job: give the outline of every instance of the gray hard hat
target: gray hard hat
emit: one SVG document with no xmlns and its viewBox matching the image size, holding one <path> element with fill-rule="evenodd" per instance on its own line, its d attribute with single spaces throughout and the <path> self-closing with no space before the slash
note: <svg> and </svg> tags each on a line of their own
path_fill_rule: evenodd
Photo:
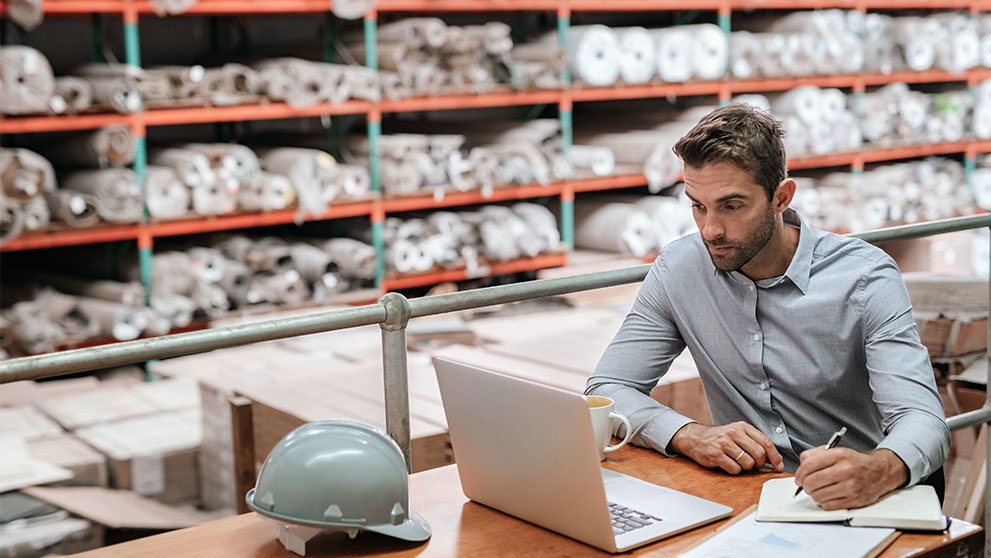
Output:
<svg viewBox="0 0 991 558">
<path fill-rule="evenodd" d="M 373 427 L 349 420 L 326 420 L 304 424 L 285 436 L 272 450 L 259 472 L 256 487 L 247 493 L 246 502 L 251 509 L 264 516 L 280 521 L 328 530 L 339 528 L 354 537 L 358 530 L 366 530 L 411 541 L 424 541 L 431 536 L 430 527 L 421 516 L 409 510 L 408 477 L 404 456 L 396 443 L 388 435 Z"/>
</svg>

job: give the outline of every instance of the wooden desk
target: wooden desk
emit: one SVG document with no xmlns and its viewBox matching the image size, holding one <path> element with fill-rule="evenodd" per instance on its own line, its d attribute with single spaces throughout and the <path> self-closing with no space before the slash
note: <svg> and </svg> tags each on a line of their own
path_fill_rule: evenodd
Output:
<svg viewBox="0 0 991 558">
<path fill-rule="evenodd" d="M 395 557 L 510 556 L 609 556 L 596 549 L 521 521 L 468 500 L 461 491 L 456 464 L 415 474 L 411 478 L 411 507 L 430 522 L 434 536 L 424 544 L 414 544 L 371 533 L 361 533 L 353 542 L 339 532 L 314 541 L 312 556 L 391 556 Z M 287 558 L 297 556 L 283 548 L 275 538 L 275 524 L 250 513 L 200 526 L 162 534 L 76 555 L 81 558 L 196 557 Z M 663 485 L 731 506 L 736 514 L 757 502 L 762 482 L 786 474 L 754 473 L 737 477 L 704 469 L 683 458 L 665 458 L 651 451 L 629 447 L 611 454 L 605 466 Z M 902 558 L 920 556 L 968 558 L 981 556 L 983 539 L 981 527 L 955 519 L 946 535 L 903 534 L 882 554 L 882 558 Z M 670 557 L 688 548 L 727 521 L 723 520 L 635 550 L 627 555 Z"/>
</svg>

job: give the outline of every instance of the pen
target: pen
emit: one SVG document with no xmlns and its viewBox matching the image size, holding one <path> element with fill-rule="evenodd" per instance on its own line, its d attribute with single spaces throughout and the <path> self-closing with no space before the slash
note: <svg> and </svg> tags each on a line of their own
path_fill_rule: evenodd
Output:
<svg viewBox="0 0 991 558">
<path fill-rule="evenodd" d="M 839 442 L 842 436 L 846 433 L 847 429 L 846 427 L 841 427 L 838 431 L 834 432 L 828 441 L 826 445 L 826 449 L 831 449 L 835 447 Z M 802 487 L 798 487 L 793 497 L 796 496 L 802 492 Z"/>
</svg>

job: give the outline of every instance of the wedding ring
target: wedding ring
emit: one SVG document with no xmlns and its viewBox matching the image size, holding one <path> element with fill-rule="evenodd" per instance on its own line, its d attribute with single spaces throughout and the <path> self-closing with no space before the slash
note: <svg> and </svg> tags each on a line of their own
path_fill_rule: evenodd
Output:
<svg viewBox="0 0 991 558">
<path fill-rule="evenodd" d="M 737 455 L 734 459 L 735 461 L 739 461 L 740 458 L 744 456 L 746 452 L 744 452 L 746 451 L 741 449 L 741 451 L 739 455 Z"/>
</svg>

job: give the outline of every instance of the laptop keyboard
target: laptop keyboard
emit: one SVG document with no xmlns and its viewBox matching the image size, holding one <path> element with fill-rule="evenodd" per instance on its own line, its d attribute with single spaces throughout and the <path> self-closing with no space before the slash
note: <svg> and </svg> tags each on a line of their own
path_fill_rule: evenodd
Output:
<svg viewBox="0 0 991 558">
<path fill-rule="evenodd" d="M 663 520 L 662 519 L 631 508 L 610 502 L 609 507 L 614 533 L 617 535 L 629 532 Z"/>
</svg>

